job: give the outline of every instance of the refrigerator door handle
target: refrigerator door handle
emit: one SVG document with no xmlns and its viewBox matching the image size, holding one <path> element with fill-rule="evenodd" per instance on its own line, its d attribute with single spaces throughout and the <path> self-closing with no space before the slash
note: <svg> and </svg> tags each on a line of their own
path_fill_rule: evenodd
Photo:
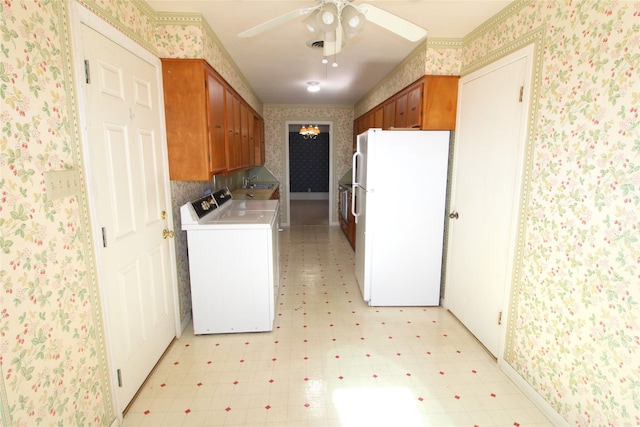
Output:
<svg viewBox="0 0 640 427">
<path fill-rule="evenodd" d="M 358 176 L 357 169 L 357 157 L 361 154 L 357 151 L 353 154 L 352 159 L 352 185 L 355 186 L 360 184 L 357 181 Z"/>
<path fill-rule="evenodd" d="M 356 206 L 357 190 L 361 188 L 357 185 L 354 185 L 352 190 L 351 205 L 351 212 L 354 217 L 356 225 L 358 222 L 358 218 L 360 215 L 360 213 L 356 212 Z"/>
<path fill-rule="evenodd" d="M 357 191 L 358 189 L 362 190 L 358 181 L 357 158 L 362 154 L 356 150 L 352 157 L 352 189 L 351 208 L 351 212 L 354 217 L 356 225 L 358 222 L 358 217 L 361 214 L 357 212 L 356 207 Z"/>
</svg>

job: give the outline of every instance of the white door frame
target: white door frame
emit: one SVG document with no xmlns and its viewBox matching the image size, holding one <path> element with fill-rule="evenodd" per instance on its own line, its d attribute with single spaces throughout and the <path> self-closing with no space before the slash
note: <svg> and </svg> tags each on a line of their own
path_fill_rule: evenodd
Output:
<svg viewBox="0 0 640 427">
<path fill-rule="evenodd" d="M 290 165 L 289 150 L 290 139 L 289 128 L 292 125 L 298 125 L 302 123 L 308 124 L 312 123 L 316 125 L 329 125 L 329 168 L 328 172 L 329 180 L 329 192 L 328 221 L 330 225 L 338 225 L 337 222 L 332 221 L 332 215 L 335 203 L 334 199 L 335 195 L 333 169 L 333 157 L 334 147 L 333 128 L 334 124 L 333 121 L 320 121 L 313 119 L 302 119 L 300 120 L 287 120 L 284 125 L 284 129 L 286 137 L 285 158 L 285 181 L 286 185 L 285 198 L 286 214 L 284 226 L 289 226 L 291 217 L 290 208 L 290 181 L 289 163 Z"/>
<path fill-rule="evenodd" d="M 79 120 L 82 143 L 82 152 L 79 159 L 84 166 L 87 185 L 87 198 L 89 205 L 89 213 L 92 224 L 92 238 L 94 245 L 94 256 L 96 260 L 97 280 L 100 291 L 100 297 L 102 309 L 102 321 L 104 328 L 108 360 L 109 376 L 110 380 L 115 377 L 116 368 L 113 364 L 113 358 L 112 342 L 106 315 L 106 293 L 103 288 L 104 282 L 103 266 L 98 246 L 100 239 L 101 231 L 98 227 L 96 201 L 92 194 L 92 173 L 88 155 L 89 146 L 87 132 L 87 106 L 85 102 L 86 96 L 82 82 L 85 78 L 84 61 L 80 53 L 82 49 L 81 25 L 85 24 L 105 37 L 156 67 L 158 75 L 158 97 L 162 123 L 165 123 L 161 63 L 159 59 L 74 0 L 72 0 L 70 11 L 71 33 L 72 41 L 76 55 L 74 61 Z M 177 338 L 181 336 L 180 318 L 177 283 L 177 267 L 174 262 L 170 264 L 174 311 L 175 315 L 175 333 Z M 112 397 L 112 403 L 116 411 L 118 422 L 122 423 L 122 413 L 124 409 L 118 399 L 117 386 L 114 381 L 110 381 L 110 386 Z M 169 176 L 168 169 L 168 156 L 166 142 L 166 127 L 161 126 L 160 139 L 162 143 L 162 155 L 165 160 L 164 165 L 166 176 Z M 176 260 L 175 244 L 169 244 L 170 258 Z M 167 209 L 167 224 L 173 224 L 172 209 Z M 165 187 L 165 196 L 171 202 L 170 188 Z"/>
<path fill-rule="evenodd" d="M 532 89 L 533 72 L 535 59 L 535 44 L 530 44 L 468 75 L 461 77 L 459 83 L 460 88 L 467 81 L 473 80 L 520 59 L 526 58 L 527 62 L 524 80 L 524 90 L 522 99 L 523 105 L 518 140 L 517 162 L 515 175 L 516 183 L 511 210 L 511 221 L 509 225 L 511 240 L 508 251 L 506 282 L 504 286 L 504 291 L 502 305 L 502 318 L 500 336 L 497 357 L 499 364 L 503 363 L 509 320 L 509 308 L 512 286 L 517 240 L 517 235 L 522 195 L 523 176 L 525 165 L 525 157 L 527 150 L 527 131 L 530 118 L 530 101 Z M 460 145 L 455 142 L 452 169 L 453 184 L 451 200 L 455 202 L 455 177 L 457 173 L 457 151 Z M 446 282 L 445 283 L 445 296 L 443 300 L 443 307 L 448 308 L 447 301 Z M 447 253 L 447 265 L 451 258 Z M 446 271 L 450 271 L 449 264 Z M 451 226 L 448 231 L 451 233 Z M 453 249 L 449 245 L 449 250 Z"/>
</svg>

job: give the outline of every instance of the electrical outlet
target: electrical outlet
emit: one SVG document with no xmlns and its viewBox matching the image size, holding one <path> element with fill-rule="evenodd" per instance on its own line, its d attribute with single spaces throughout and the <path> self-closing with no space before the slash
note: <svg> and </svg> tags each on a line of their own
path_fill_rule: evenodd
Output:
<svg viewBox="0 0 640 427">
<path fill-rule="evenodd" d="M 45 189 L 51 199 L 65 197 L 77 194 L 81 191 L 81 182 L 78 170 L 73 169 L 69 170 L 44 171 Z"/>
</svg>

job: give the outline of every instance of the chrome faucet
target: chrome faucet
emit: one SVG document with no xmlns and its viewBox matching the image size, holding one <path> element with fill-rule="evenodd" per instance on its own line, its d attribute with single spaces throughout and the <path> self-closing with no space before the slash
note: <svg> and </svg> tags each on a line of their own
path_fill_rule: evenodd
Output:
<svg viewBox="0 0 640 427">
<path fill-rule="evenodd" d="M 253 176 L 243 178 L 243 188 L 250 188 L 252 179 L 257 179 L 257 175 L 253 175 Z"/>
</svg>

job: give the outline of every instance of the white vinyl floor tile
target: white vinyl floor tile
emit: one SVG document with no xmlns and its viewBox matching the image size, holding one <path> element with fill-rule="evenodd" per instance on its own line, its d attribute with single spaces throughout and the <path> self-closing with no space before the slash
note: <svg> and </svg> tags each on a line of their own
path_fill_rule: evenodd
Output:
<svg viewBox="0 0 640 427">
<path fill-rule="evenodd" d="M 254 426 L 283 427 L 470 426 L 548 426 L 552 425 L 499 369 L 496 363 L 450 313 L 439 307 L 370 307 L 363 302 L 353 271 L 354 253 L 338 226 L 301 226 L 286 228 L 280 235 L 281 283 L 273 332 L 195 336 L 190 327 L 172 346 L 150 377 L 125 416 L 124 426 Z"/>
</svg>

